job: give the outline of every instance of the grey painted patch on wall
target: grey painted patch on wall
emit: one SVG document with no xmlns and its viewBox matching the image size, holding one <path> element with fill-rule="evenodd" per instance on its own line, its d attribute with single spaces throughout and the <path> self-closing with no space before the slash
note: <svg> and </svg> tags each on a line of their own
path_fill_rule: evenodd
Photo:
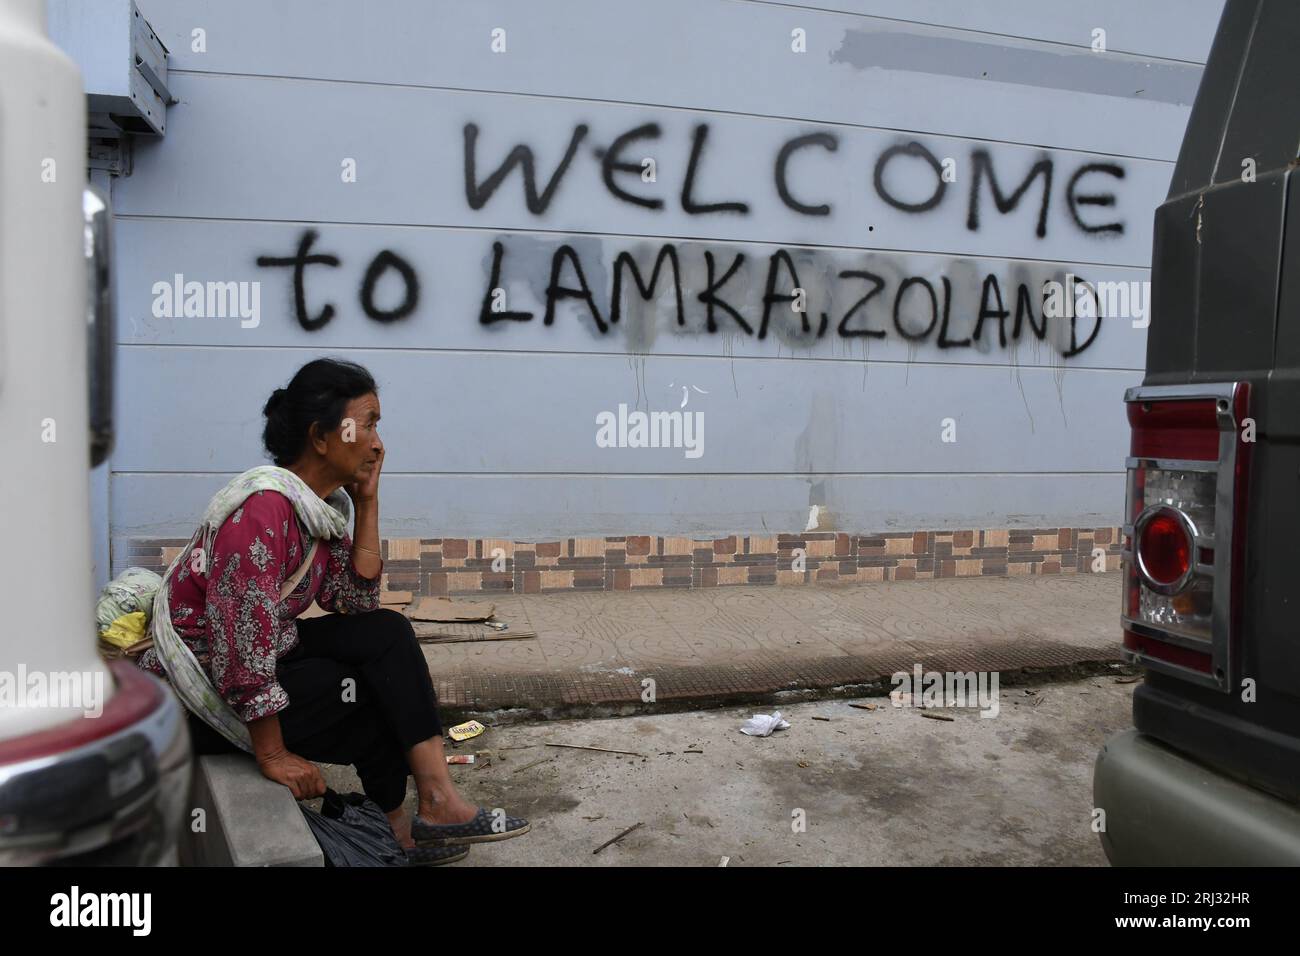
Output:
<svg viewBox="0 0 1300 956">
<path fill-rule="evenodd" d="M 1076 50 L 1051 51 L 902 31 L 846 30 L 840 47 L 830 53 L 830 63 L 843 63 L 860 70 L 875 68 L 949 76 L 1117 97 L 1133 97 L 1186 106 L 1193 102 L 1203 70 L 1199 65 L 1141 60 L 1129 56 Z"/>
</svg>

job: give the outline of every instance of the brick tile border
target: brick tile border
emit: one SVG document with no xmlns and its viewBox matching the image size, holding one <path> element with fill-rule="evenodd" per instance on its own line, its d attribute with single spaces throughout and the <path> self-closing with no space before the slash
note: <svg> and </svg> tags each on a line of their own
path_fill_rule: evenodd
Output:
<svg viewBox="0 0 1300 956">
<path fill-rule="evenodd" d="M 391 538 L 382 540 L 386 588 L 431 595 L 680 589 L 750 585 L 795 586 L 809 584 L 916 580 L 953 577 L 1064 574 L 1090 571 L 1096 549 L 1102 549 L 1106 571 L 1119 571 L 1122 547 L 1120 527 L 1097 528 L 971 529 L 862 533 L 824 532 L 696 538 L 654 535 L 560 538 L 529 542 L 495 538 Z M 129 539 L 125 562 L 162 572 L 187 539 Z"/>
</svg>

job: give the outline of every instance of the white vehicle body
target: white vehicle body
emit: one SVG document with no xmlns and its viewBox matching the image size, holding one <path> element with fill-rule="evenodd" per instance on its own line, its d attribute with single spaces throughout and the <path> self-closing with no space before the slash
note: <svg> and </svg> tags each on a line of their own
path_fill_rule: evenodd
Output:
<svg viewBox="0 0 1300 956">
<path fill-rule="evenodd" d="M 79 68 L 47 39 L 45 0 L 5 0 L 0 5 L 0 441 L 4 450 L 0 475 L 0 598 L 4 607 L 0 630 L 0 865 L 52 863 L 153 864 L 174 861 L 176 837 L 189 785 L 189 746 L 182 709 L 163 684 L 125 660 L 106 664 L 96 647 L 89 497 L 91 450 L 88 333 L 95 338 L 95 379 L 112 359 L 108 242 L 111 213 L 102 194 L 86 188 L 86 103 Z M 95 429 L 95 446 L 104 454 L 112 435 Z M 95 419 L 110 403 L 99 395 Z"/>
</svg>

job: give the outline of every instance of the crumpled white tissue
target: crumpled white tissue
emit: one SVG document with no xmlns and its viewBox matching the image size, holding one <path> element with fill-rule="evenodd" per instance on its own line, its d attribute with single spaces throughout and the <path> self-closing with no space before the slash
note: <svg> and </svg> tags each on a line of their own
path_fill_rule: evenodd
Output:
<svg viewBox="0 0 1300 956">
<path fill-rule="evenodd" d="M 742 733 L 752 736 L 768 737 L 777 729 L 789 729 L 789 722 L 783 719 L 781 713 L 777 711 L 770 715 L 760 714 L 753 715 L 740 729 Z"/>
</svg>

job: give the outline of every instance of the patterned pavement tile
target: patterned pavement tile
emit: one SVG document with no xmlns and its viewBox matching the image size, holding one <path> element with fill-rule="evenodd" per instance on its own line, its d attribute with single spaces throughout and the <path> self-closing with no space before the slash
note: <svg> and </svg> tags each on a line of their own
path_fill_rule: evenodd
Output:
<svg viewBox="0 0 1300 956">
<path fill-rule="evenodd" d="M 1119 660 L 1120 574 L 972 578 L 807 587 L 736 587 L 664 591 L 508 595 L 496 600 L 498 619 L 538 632 L 537 639 L 423 646 L 442 701 L 460 710 L 518 706 L 540 708 L 640 702 L 642 676 L 654 676 L 660 700 L 701 700 L 796 687 L 818 688 L 879 679 L 919 661 L 940 669 L 996 669 L 1000 667 L 1047 667 L 1091 661 Z"/>
</svg>

